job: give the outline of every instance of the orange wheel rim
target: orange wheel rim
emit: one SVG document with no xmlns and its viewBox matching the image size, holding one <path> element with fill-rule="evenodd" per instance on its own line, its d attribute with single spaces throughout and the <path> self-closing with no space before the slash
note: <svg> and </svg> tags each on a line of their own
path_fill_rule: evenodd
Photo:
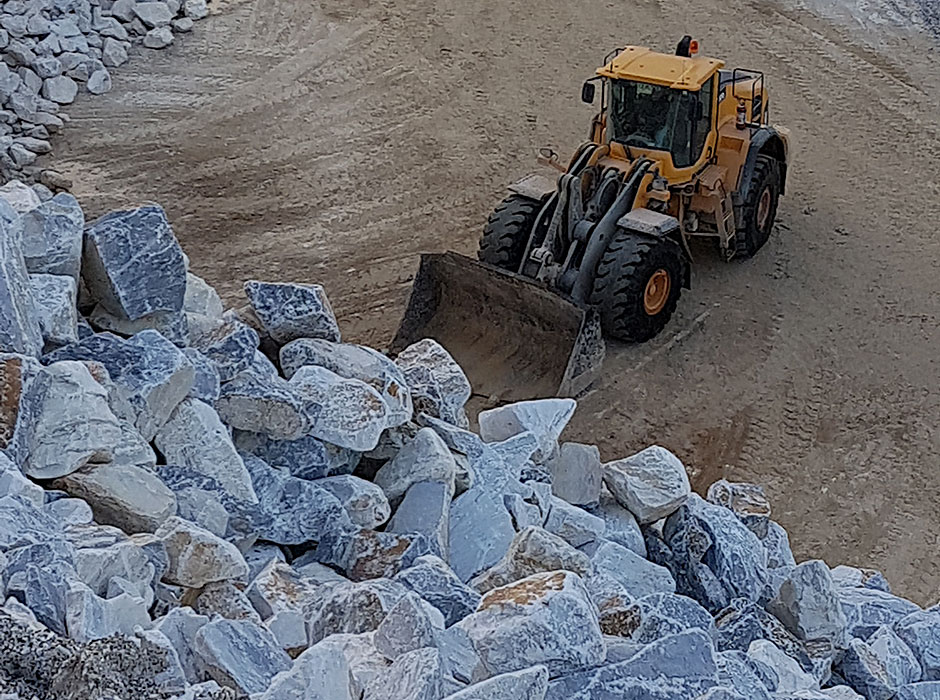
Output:
<svg viewBox="0 0 940 700">
<path fill-rule="evenodd" d="M 644 294 L 644 308 L 647 314 L 651 316 L 655 315 L 662 311 L 668 300 L 671 288 L 671 278 L 667 271 L 663 269 L 659 269 L 650 277 L 647 283 Z"/>
<path fill-rule="evenodd" d="M 758 227 L 761 231 L 767 226 L 771 207 L 772 196 L 770 188 L 768 186 L 763 192 L 759 201 L 757 215 Z"/>
</svg>

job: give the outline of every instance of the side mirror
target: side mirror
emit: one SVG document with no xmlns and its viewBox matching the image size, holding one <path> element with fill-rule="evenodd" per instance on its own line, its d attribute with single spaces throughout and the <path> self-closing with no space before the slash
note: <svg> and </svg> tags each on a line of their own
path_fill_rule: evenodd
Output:
<svg viewBox="0 0 940 700">
<path fill-rule="evenodd" d="M 593 104 L 595 97 L 595 85 L 591 82 L 585 82 L 582 87 L 581 98 L 583 102 L 589 104 Z"/>
</svg>

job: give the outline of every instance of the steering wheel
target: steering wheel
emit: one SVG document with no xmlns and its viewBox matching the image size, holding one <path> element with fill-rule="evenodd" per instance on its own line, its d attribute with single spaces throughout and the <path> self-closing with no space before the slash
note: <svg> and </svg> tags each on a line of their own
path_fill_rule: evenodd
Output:
<svg viewBox="0 0 940 700">
<path fill-rule="evenodd" d="M 657 144 L 643 132 L 637 131 L 626 138 L 625 142 L 629 145 L 637 145 L 643 147 L 654 149 L 657 148 Z"/>
</svg>

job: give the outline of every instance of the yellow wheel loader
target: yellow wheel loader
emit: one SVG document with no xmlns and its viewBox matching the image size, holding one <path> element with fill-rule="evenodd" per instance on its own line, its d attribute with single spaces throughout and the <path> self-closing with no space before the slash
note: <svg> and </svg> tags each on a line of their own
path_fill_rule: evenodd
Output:
<svg viewBox="0 0 940 700">
<path fill-rule="evenodd" d="M 636 46 L 614 50 L 582 89 L 582 101 L 593 105 L 600 93 L 600 110 L 592 120 L 589 138 L 564 166 L 550 149 L 540 151 L 539 163 L 555 170 L 554 176 L 531 175 L 509 187 L 510 193 L 490 216 L 480 241 L 477 262 L 453 253 L 423 255 L 405 317 L 391 348 L 394 352 L 421 338 L 434 337 L 462 364 L 477 393 L 503 402 L 540 396 L 574 395 L 589 385 L 599 370 L 604 354 L 602 335 L 626 342 L 644 342 L 659 334 L 675 311 L 682 288 L 690 288 L 691 237 L 712 238 L 724 260 L 753 256 L 769 238 L 788 174 L 788 131 L 769 124 L 769 101 L 763 73 L 749 69 L 725 70 L 723 61 L 698 56 L 698 43 L 686 35 L 671 55 Z"/>
</svg>

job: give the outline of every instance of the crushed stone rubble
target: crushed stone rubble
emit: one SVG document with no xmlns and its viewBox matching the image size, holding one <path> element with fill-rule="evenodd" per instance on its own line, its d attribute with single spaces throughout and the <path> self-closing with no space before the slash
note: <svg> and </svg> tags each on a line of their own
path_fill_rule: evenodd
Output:
<svg viewBox="0 0 940 700">
<path fill-rule="evenodd" d="M 3 0 L 0 14 L 0 183 L 18 178 L 37 183 L 53 191 L 68 190 L 72 184 L 62 174 L 42 166 L 40 157 L 53 152 L 51 137 L 62 129 L 69 119 L 65 111 L 81 92 L 98 95 L 110 92 L 112 85 L 112 72 L 128 61 L 138 46 L 150 49 L 161 49 L 173 44 L 175 34 L 192 31 L 194 21 L 205 18 L 209 12 L 206 0 Z"/>
<path fill-rule="evenodd" d="M 161 207 L 150 205 L 86 221 L 76 199 L 14 181 L 0 188 L 0 694 L 2 700 L 236 700 L 937 700 L 940 696 L 940 607 L 923 608 L 893 594 L 880 572 L 808 560 L 798 564 L 760 486 L 717 481 L 703 498 L 692 492 L 683 463 L 658 445 L 605 463 L 594 446 L 560 442 L 577 403 L 569 398 L 527 401 L 482 412 L 473 433 L 465 409 L 471 385 L 445 348 L 423 339 L 394 358 L 344 341 L 325 292 L 318 284 L 249 281 L 245 287 L 249 306 L 227 311 L 212 287 L 192 272 Z M 119 35 L 131 23 L 140 34 L 201 12 L 198 0 L 175 3 L 119 1 L 96 7 L 89 21 Z M 86 36 L 56 13 L 69 2 L 39 3 L 44 12 L 24 13 L 15 0 L 4 5 L 3 26 L 29 38 L 52 24 L 57 41 Z"/>
</svg>

